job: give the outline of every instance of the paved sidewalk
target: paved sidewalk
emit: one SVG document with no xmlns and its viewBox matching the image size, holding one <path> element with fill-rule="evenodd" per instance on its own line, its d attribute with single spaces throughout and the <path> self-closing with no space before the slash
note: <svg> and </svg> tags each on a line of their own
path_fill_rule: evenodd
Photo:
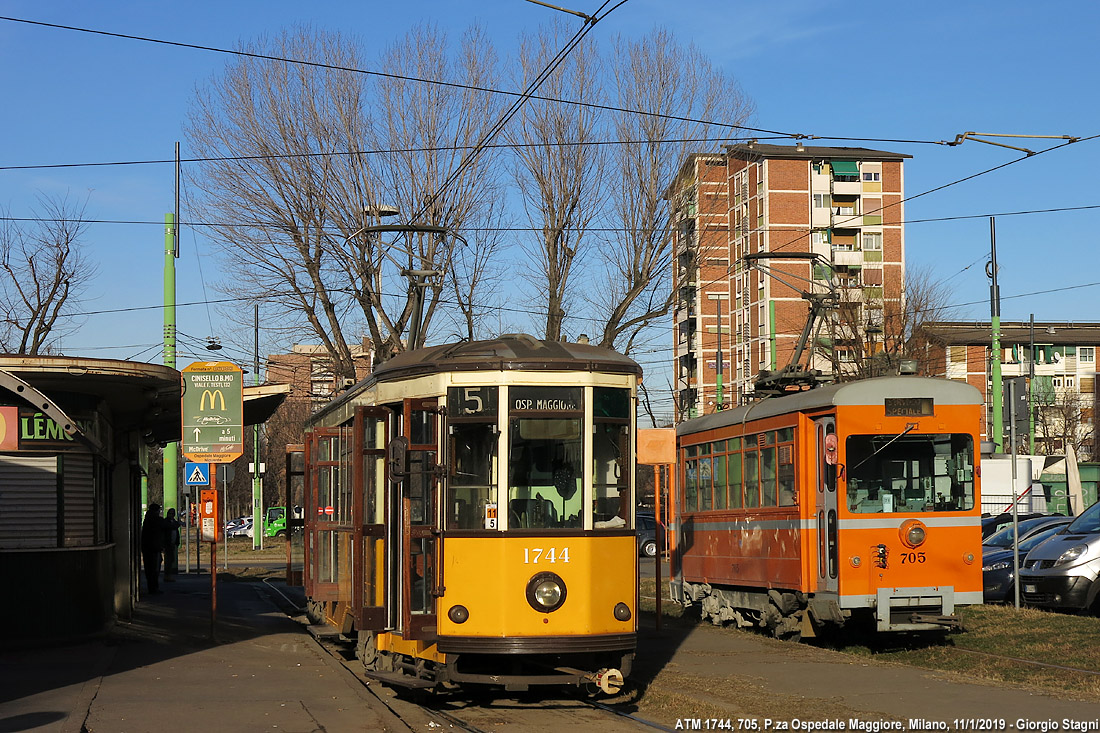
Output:
<svg viewBox="0 0 1100 733">
<path fill-rule="evenodd" d="M 0 652 L 0 731 L 54 731 L 64 733 L 125 733 L 187 731 L 405 731 L 410 729 L 293 621 L 274 605 L 264 584 L 229 580 L 218 584 L 217 643 L 210 640 L 210 575 L 190 575 L 162 585 L 163 594 L 143 598 L 131 622 L 119 622 L 106 638 L 77 644 Z"/>
</svg>

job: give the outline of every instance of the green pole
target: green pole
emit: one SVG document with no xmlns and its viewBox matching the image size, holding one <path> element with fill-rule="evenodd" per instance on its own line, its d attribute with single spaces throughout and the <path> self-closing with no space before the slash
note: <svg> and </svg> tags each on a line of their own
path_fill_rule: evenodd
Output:
<svg viewBox="0 0 1100 733">
<path fill-rule="evenodd" d="M 164 308 L 164 350 L 163 361 L 165 366 L 176 368 L 176 326 L 175 259 L 177 255 L 176 219 L 174 213 L 165 214 Z M 165 446 L 163 454 L 163 497 L 164 511 L 177 508 L 178 443 L 171 443 Z"/>
<path fill-rule="evenodd" d="M 1034 314 L 1030 314 L 1029 321 L 1029 344 L 1028 361 L 1029 365 L 1028 376 L 1028 406 L 1029 428 L 1029 455 L 1035 455 L 1035 422 L 1034 399 L 1035 366 L 1034 353 Z"/>
<path fill-rule="evenodd" d="M 1000 311 L 995 236 L 995 218 L 990 216 L 991 238 L 991 265 L 989 274 L 991 279 L 991 324 L 992 328 L 991 361 L 991 395 L 992 415 L 990 440 L 994 443 L 994 453 L 1001 452 L 1003 444 L 1003 418 L 1002 414 L 1003 394 L 1003 385 L 1001 369 L 1000 324 Z"/>
</svg>

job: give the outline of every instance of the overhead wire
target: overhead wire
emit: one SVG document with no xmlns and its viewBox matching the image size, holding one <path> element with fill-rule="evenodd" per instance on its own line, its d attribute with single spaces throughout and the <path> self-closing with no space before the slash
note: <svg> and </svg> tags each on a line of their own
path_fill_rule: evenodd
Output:
<svg viewBox="0 0 1100 733">
<path fill-rule="evenodd" d="M 240 49 L 232 49 L 108 31 L 0 15 L 0 21 L 6 21 L 102 36 L 237 56 L 261 60 L 302 65 L 329 70 L 361 74 L 402 81 L 408 81 L 478 92 L 569 104 L 600 110 L 631 113 L 672 120 L 727 127 L 777 136 L 789 139 L 806 139 L 812 136 L 747 126 L 699 120 L 682 116 L 634 110 L 578 100 L 566 100 L 480 86 L 418 77 L 301 59 L 294 59 Z M 622 0 L 601 17 L 586 22 L 582 30 L 585 34 L 597 22 L 628 1 Z M 606 0 L 593 15 L 597 15 L 611 0 Z"/>
<path fill-rule="evenodd" d="M 1024 155 L 1006 162 L 954 180 L 916 194 L 902 198 L 895 202 L 884 204 L 870 212 L 865 212 L 859 217 L 880 213 L 931 194 L 994 172 L 1016 164 L 1077 143 L 1090 141 L 1100 138 L 1100 134 L 1076 138 L 1040 151 Z M 811 229 L 774 249 L 769 249 L 768 252 L 782 252 L 799 243 L 807 240 L 812 234 Z M 729 265 L 723 275 L 704 284 L 700 287 L 705 288 L 727 279 L 734 271 L 738 260 Z M 851 215 L 852 221 L 858 217 Z"/>
<path fill-rule="evenodd" d="M 895 225 L 904 225 L 1002 217 L 1095 210 L 1100 208 L 1100 204 L 1022 210 L 898 220 Z M 44 217 L 17 217 L 0 215 L 0 221 L 39 223 L 61 223 L 72 222 L 84 224 L 107 225 L 120 225 L 163 226 L 163 221 L 152 220 L 100 219 L 67 219 Z M 486 227 L 472 226 L 463 230 L 478 233 L 533 232 L 541 231 L 540 227 Z M 242 225 L 230 223 L 180 220 L 180 226 L 217 228 L 239 227 Z M 629 227 L 585 227 L 584 231 L 606 233 L 617 233 L 637 231 Z M 788 228 L 777 228 L 763 227 L 752 230 L 756 232 L 793 232 Z M 338 227 L 320 227 L 335 234 L 339 232 Z"/>
</svg>

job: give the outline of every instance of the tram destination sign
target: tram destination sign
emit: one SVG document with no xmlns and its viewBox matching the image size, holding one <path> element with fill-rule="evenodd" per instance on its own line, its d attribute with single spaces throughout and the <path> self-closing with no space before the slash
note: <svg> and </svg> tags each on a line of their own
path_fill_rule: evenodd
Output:
<svg viewBox="0 0 1100 733">
<path fill-rule="evenodd" d="M 243 455 L 243 374 L 239 367 L 229 362 L 195 362 L 183 369 L 182 426 L 182 452 L 188 460 L 200 463 L 229 463 Z"/>
<path fill-rule="evenodd" d="M 930 416 L 934 415 L 934 400 L 930 398 L 884 398 L 885 416 L 910 417 Z"/>
</svg>

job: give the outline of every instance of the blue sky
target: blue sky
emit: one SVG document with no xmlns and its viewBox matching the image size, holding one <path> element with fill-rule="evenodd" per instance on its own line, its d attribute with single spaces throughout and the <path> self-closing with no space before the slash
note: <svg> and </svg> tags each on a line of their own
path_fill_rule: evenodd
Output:
<svg viewBox="0 0 1100 733">
<path fill-rule="evenodd" d="M 682 41 L 693 42 L 739 82 L 757 106 L 755 126 L 829 138 L 811 144 L 859 145 L 907 153 L 906 192 L 911 196 L 1013 160 L 1017 153 L 970 141 L 959 147 L 831 139 L 950 140 L 963 131 L 1088 137 L 1100 133 L 1095 76 L 1100 5 L 1082 1 L 1039 6 L 1030 2 L 971 3 L 804 2 L 759 2 L 630 0 L 596 26 L 595 35 L 641 35 L 656 26 L 667 26 Z M 6 107 L 0 118 L 0 166 L 171 158 L 194 90 L 226 63 L 225 55 L 0 21 L 0 83 Z M 0 15 L 220 47 L 298 23 L 357 34 L 368 48 L 383 46 L 422 20 L 457 31 L 476 21 L 505 54 L 518 33 L 548 20 L 555 12 L 520 0 L 306 3 L 277 1 L 99 2 L 0 0 Z M 965 319 L 988 319 L 988 283 L 983 270 L 990 246 L 987 214 L 1099 205 L 1100 139 L 1045 153 L 907 203 L 906 220 L 976 216 L 970 219 L 909 224 L 906 235 L 909 265 L 928 266 L 949 282 Z M 172 209 L 172 165 L 148 165 L 38 170 L 0 170 L 0 204 L 14 216 L 29 215 L 38 193 L 87 196 L 89 217 L 151 224 L 96 224 L 87 231 L 92 257 L 100 269 L 81 310 L 96 311 L 154 306 L 161 301 L 163 215 Z M 1016 296 L 1100 281 L 1096 243 L 1100 209 L 998 217 L 1003 319 L 1098 321 L 1096 286 L 1022 297 Z M 162 317 L 157 309 L 90 315 L 62 343 L 63 352 L 76 355 L 158 361 Z M 225 341 L 241 338 L 232 355 L 249 358 L 251 311 L 228 317 L 214 308 L 188 307 L 179 310 L 181 365 L 210 354 L 195 348 L 196 340 L 215 334 Z M 178 300 L 186 303 L 219 296 L 210 286 L 222 276 L 200 233 L 184 229 L 178 266 Z M 591 0 L 558 3 L 590 13 L 599 5 Z M 1055 143 L 1039 141 L 1006 142 L 1042 149 Z"/>
</svg>

